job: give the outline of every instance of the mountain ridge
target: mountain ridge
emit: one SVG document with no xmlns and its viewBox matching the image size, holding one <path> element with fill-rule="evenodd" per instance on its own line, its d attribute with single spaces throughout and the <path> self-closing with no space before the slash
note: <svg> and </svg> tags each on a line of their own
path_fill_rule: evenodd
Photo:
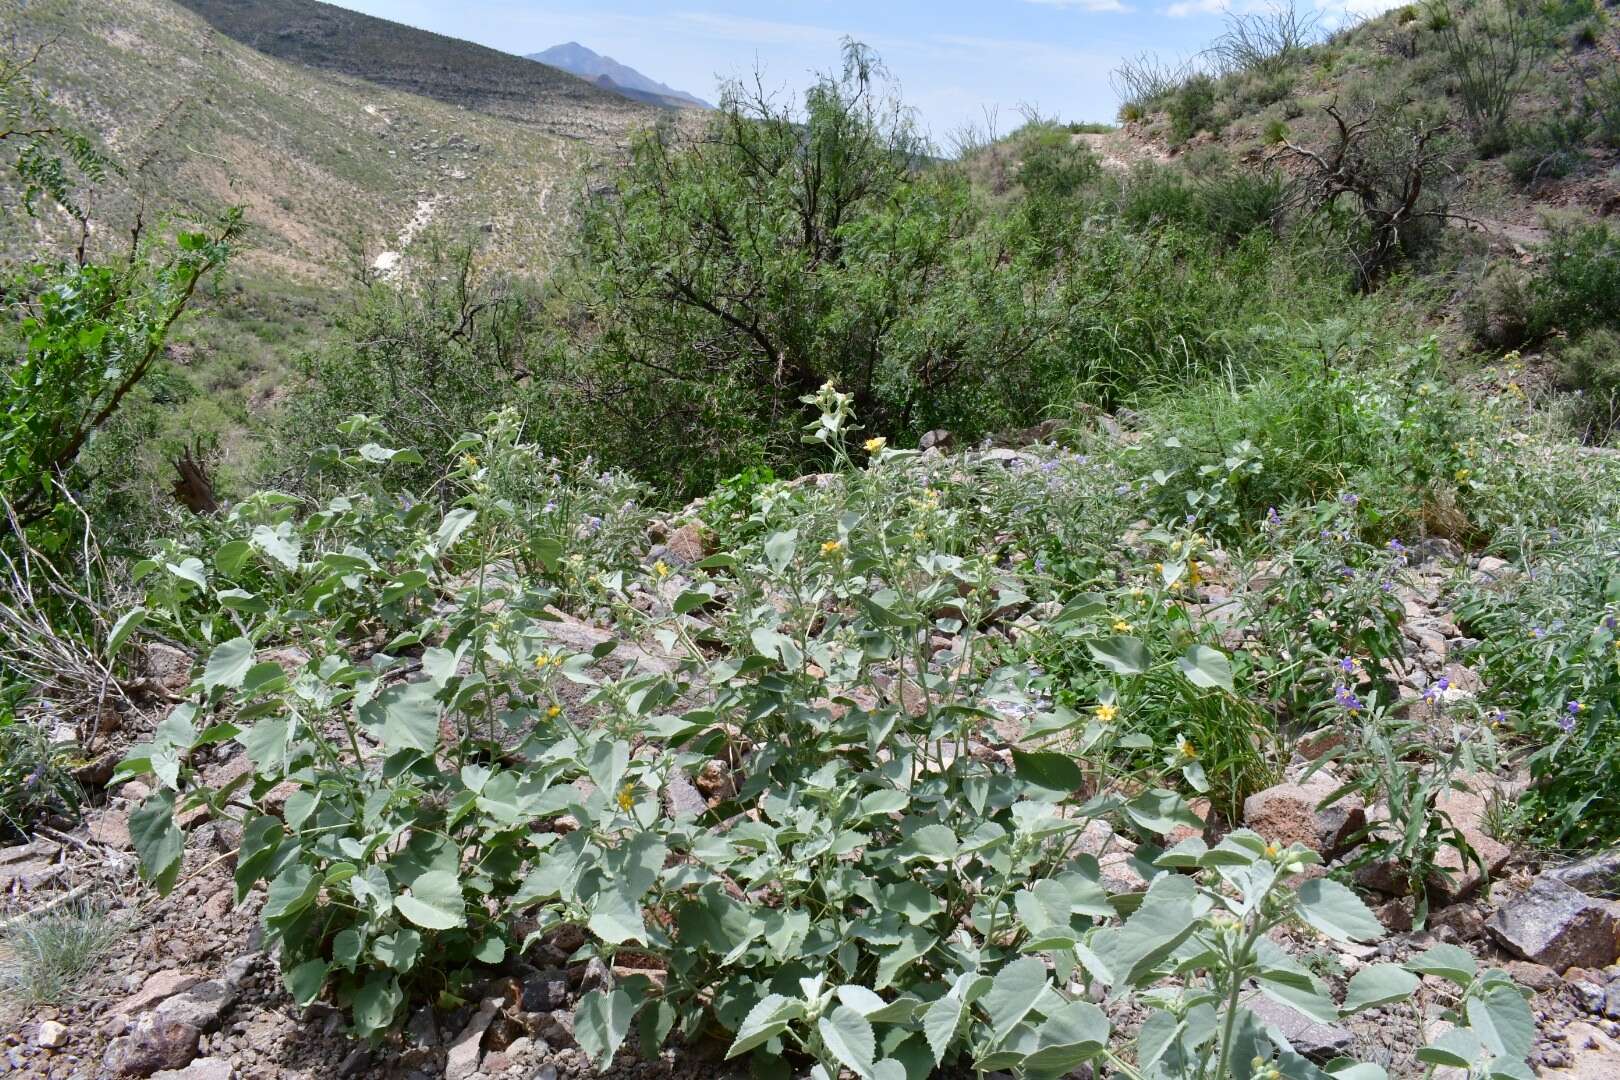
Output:
<svg viewBox="0 0 1620 1080">
<path fill-rule="evenodd" d="M 528 55 L 524 58 L 570 73 L 603 88 L 633 99 L 667 107 L 713 109 L 712 104 L 690 93 L 657 81 L 612 58 L 596 52 L 576 41 L 571 41 Z"/>
</svg>

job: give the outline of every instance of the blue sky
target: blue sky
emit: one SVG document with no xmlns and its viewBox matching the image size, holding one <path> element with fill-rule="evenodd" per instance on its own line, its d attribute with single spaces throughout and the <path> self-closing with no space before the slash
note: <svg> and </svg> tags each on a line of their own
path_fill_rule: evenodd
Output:
<svg viewBox="0 0 1620 1080">
<path fill-rule="evenodd" d="M 770 87 L 792 92 L 802 89 L 812 72 L 836 66 L 840 39 L 848 34 L 877 48 L 929 131 L 942 143 L 964 124 L 984 125 L 988 109 L 1003 133 L 1018 125 L 1021 104 L 1066 120 L 1110 120 L 1117 104 L 1107 76 L 1121 58 L 1152 51 L 1167 59 L 1194 54 L 1220 32 L 1227 3 L 1264 4 L 1266 0 L 791 0 L 768 3 L 709 0 L 336 0 L 339 5 L 515 53 L 531 53 L 572 39 L 670 85 L 713 100 L 718 79 L 749 74 L 758 62 Z M 1394 0 L 1300 0 L 1321 5 L 1329 22 L 1391 6 Z"/>
</svg>

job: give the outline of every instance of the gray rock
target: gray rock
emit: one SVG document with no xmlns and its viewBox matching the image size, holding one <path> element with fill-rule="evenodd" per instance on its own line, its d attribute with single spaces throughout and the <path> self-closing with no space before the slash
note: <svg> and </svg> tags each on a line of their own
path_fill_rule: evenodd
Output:
<svg viewBox="0 0 1620 1080">
<path fill-rule="evenodd" d="M 1562 972 L 1574 966 L 1598 970 L 1620 958 L 1620 920 L 1608 904 L 1592 899 L 1559 880 L 1543 875 L 1534 881 L 1530 889 L 1495 912 L 1487 924 L 1492 935 L 1514 955 Z"/>
<path fill-rule="evenodd" d="M 1544 876 L 1556 879 L 1584 893 L 1594 896 L 1608 896 L 1620 894 L 1620 848 L 1611 851 L 1600 853 L 1548 872 Z"/>
<path fill-rule="evenodd" d="M 1348 1051 L 1354 1041 L 1350 1031 L 1336 1024 L 1323 1024 L 1310 1018 L 1300 1011 L 1257 993 L 1243 1002 L 1266 1027 L 1287 1040 L 1299 1054 L 1319 1063 L 1325 1062 Z"/>
<path fill-rule="evenodd" d="M 568 972 L 558 969 L 543 972 L 530 976 L 523 981 L 521 992 L 521 1008 L 527 1012 L 549 1012 L 567 1007 L 570 995 Z"/>
<path fill-rule="evenodd" d="M 56 1049 L 66 1045 L 70 1038 L 70 1032 L 66 1026 L 56 1020 L 47 1020 L 40 1023 L 34 1042 L 39 1046 L 48 1049 Z"/>
<path fill-rule="evenodd" d="M 676 769 L 671 772 L 664 790 L 666 811 L 672 818 L 680 819 L 699 816 L 709 811 L 708 803 L 682 770 Z"/>
<path fill-rule="evenodd" d="M 263 952 L 252 952 L 236 958 L 228 964 L 222 977 L 225 984 L 232 989 L 238 989 L 242 986 L 244 981 L 263 958 Z"/>
<path fill-rule="evenodd" d="M 155 1010 L 162 1018 L 190 1025 L 201 1031 L 209 1031 L 217 1027 L 223 1015 L 236 999 L 236 988 L 225 981 L 216 979 L 202 982 L 183 992 L 167 998 Z"/>
<path fill-rule="evenodd" d="M 225 1059 L 214 1057 L 196 1059 L 184 1068 L 177 1070 L 163 1070 L 153 1074 L 151 1080 L 233 1080 L 235 1073 L 231 1062 Z"/>
<path fill-rule="evenodd" d="M 953 433 L 945 429 L 935 429 L 925 433 L 919 441 L 918 446 L 919 450 L 926 451 L 932 449 L 937 449 L 942 452 L 948 452 L 954 444 L 955 438 Z"/>
<path fill-rule="evenodd" d="M 191 1063 L 198 1053 L 199 1028 L 149 1012 L 141 1016 L 131 1027 L 129 1033 L 113 1040 L 108 1046 L 103 1058 L 103 1065 L 108 1074 L 117 1077 L 148 1077 L 162 1069 L 179 1070 Z"/>
<path fill-rule="evenodd" d="M 1571 990 L 1576 1000 L 1586 1012 L 1602 1016 L 1606 1006 L 1606 992 L 1604 987 L 1584 980 L 1580 980 L 1570 984 Z"/>
<path fill-rule="evenodd" d="M 482 1002 L 478 1010 L 450 1045 L 444 1074 L 445 1080 L 467 1080 L 479 1071 L 481 1045 L 484 1035 L 503 1004 L 502 997 L 488 997 Z"/>
</svg>

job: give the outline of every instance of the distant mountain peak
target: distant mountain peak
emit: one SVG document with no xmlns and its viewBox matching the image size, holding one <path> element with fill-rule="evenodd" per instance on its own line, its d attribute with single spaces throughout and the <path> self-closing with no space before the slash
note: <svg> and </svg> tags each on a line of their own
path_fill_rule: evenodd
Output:
<svg viewBox="0 0 1620 1080">
<path fill-rule="evenodd" d="M 611 58 L 597 53 L 576 41 L 570 41 L 527 56 L 527 58 L 581 77 L 603 88 L 633 99 L 674 107 L 713 108 L 709 103 L 693 95 L 649 78 L 638 71 Z"/>
</svg>

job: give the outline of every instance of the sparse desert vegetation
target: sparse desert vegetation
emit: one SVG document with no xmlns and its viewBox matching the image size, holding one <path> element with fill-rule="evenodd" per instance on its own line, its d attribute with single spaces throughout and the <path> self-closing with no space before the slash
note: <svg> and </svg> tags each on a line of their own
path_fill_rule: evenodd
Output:
<svg viewBox="0 0 1620 1080">
<path fill-rule="evenodd" d="M 713 111 L 660 112 L 418 32 L 308 4 L 136 3 L 14 11 L 25 50 L 0 71 L 10 215 L 0 442 L 0 983 L 13 1069 L 50 1077 L 526 1076 L 1109 1077 L 1149 1080 L 1599 1077 L 1620 1066 L 1620 447 L 1620 255 L 1607 65 L 1620 41 L 1611 10 L 1589 2 L 1433 1 L 1330 32 L 1294 9 L 1238 15 L 1204 56 L 1123 65 L 1119 127 L 1028 115 L 1011 134 L 964 133 L 951 159 L 923 139 L 876 53 L 854 41 L 799 102 L 729 85 Z M 116 85 L 182 55 L 171 92 L 128 103 Z M 251 126 L 260 163 L 236 176 L 209 163 Z M 389 64 L 416 42 L 421 69 Z"/>
</svg>

